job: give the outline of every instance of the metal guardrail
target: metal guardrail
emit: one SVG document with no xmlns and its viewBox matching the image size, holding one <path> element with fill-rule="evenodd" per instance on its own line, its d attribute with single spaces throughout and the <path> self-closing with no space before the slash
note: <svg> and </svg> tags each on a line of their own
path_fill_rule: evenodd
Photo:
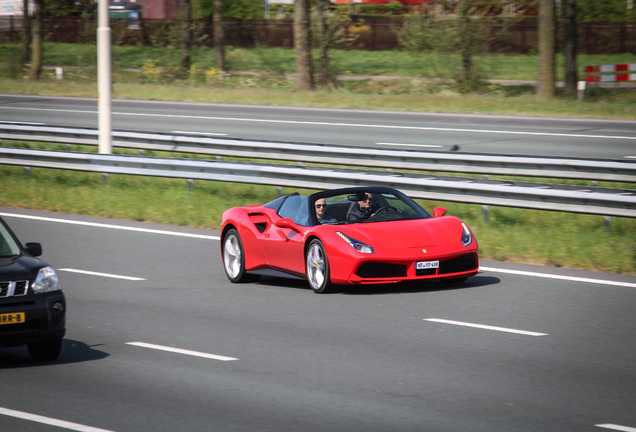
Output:
<svg viewBox="0 0 636 432">
<path fill-rule="evenodd" d="M 220 181 L 313 189 L 334 188 L 355 185 L 379 185 L 395 187 L 415 198 L 533 209 L 550 210 L 624 217 L 636 217 L 636 191 L 601 188 L 584 188 L 534 183 L 517 183 L 489 180 L 480 180 L 455 177 L 442 177 L 382 171 L 334 169 L 318 167 L 213 161 L 193 159 L 162 158 L 53 151 L 0 148 L 0 164 L 106 173 Z"/>
<path fill-rule="evenodd" d="M 567 158 L 521 157 L 517 156 L 430 152 L 358 148 L 324 145 L 242 140 L 154 133 L 112 131 L 112 143 L 114 147 L 159 151 L 177 152 L 268 160 L 306 162 L 374 168 L 477 174 L 607 181 L 636 183 L 636 163 L 620 161 L 595 161 Z M 18 140 L 90 145 L 98 145 L 98 130 L 86 129 L 0 124 L 0 139 Z"/>
</svg>

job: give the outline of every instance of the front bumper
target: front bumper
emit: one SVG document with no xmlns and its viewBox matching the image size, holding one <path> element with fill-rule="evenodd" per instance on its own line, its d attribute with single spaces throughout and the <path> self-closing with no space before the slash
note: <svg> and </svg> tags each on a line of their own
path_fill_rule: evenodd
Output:
<svg viewBox="0 0 636 432">
<path fill-rule="evenodd" d="M 467 277 L 477 275 L 479 268 L 479 255 L 477 250 L 444 256 L 411 257 L 398 259 L 387 257 L 378 257 L 371 255 L 353 263 L 347 270 L 341 267 L 337 274 L 332 274 L 332 282 L 339 284 L 377 284 L 430 279 L 450 279 Z M 439 267 L 417 270 L 414 264 L 419 261 L 439 261 Z"/>
<path fill-rule="evenodd" d="M 0 324 L 0 347 L 18 346 L 64 337 L 66 330 L 65 326 L 66 304 L 65 297 L 61 290 L 49 293 L 31 294 L 25 296 L 0 299 L 0 315 L 7 314 L 16 314 L 22 312 L 25 316 L 25 322 Z"/>
</svg>

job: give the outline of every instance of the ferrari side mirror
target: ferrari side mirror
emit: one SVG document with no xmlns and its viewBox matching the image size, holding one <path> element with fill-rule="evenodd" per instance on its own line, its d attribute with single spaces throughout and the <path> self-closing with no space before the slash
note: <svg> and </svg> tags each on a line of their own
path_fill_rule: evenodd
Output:
<svg viewBox="0 0 636 432">
<path fill-rule="evenodd" d="M 284 218 L 277 220 L 275 223 L 276 226 L 280 228 L 285 228 L 292 229 L 296 231 L 300 231 L 296 224 L 289 218 Z"/>
<path fill-rule="evenodd" d="M 440 207 L 435 207 L 434 210 L 434 216 L 435 218 L 444 216 L 447 212 L 447 209 Z"/>
</svg>

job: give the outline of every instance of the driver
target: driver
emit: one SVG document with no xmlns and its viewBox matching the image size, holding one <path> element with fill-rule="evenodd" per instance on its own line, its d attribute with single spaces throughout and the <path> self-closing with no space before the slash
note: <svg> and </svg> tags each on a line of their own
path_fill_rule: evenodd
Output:
<svg viewBox="0 0 636 432">
<path fill-rule="evenodd" d="M 371 193 L 365 193 L 364 198 L 356 203 L 359 204 L 351 210 L 348 216 L 348 221 L 358 221 L 367 219 L 373 215 L 373 199 Z"/>
</svg>

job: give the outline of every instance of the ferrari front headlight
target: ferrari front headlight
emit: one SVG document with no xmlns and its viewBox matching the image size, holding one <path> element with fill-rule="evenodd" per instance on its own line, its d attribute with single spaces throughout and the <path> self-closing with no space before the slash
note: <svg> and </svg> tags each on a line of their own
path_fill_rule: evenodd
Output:
<svg viewBox="0 0 636 432">
<path fill-rule="evenodd" d="M 473 241 L 473 237 L 471 232 L 466 224 L 462 222 L 461 224 L 463 229 L 461 240 L 464 247 L 469 246 Z"/>
<path fill-rule="evenodd" d="M 352 247 L 357 251 L 362 253 L 373 254 L 374 252 L 373 247 L 351 237 L 350 237 L 339 231 L 335 232 Z"/>
<path fill-rule="evenodd" d="M 60 286 L 58 278 L 56 273 L 53 267 L 48 266 L 39 270 L 37 277 L 35 281 L 32 285 L 32 288 L 35 293 L 41 293 L 53 291 L 60 290 Z"/>
</svg>

